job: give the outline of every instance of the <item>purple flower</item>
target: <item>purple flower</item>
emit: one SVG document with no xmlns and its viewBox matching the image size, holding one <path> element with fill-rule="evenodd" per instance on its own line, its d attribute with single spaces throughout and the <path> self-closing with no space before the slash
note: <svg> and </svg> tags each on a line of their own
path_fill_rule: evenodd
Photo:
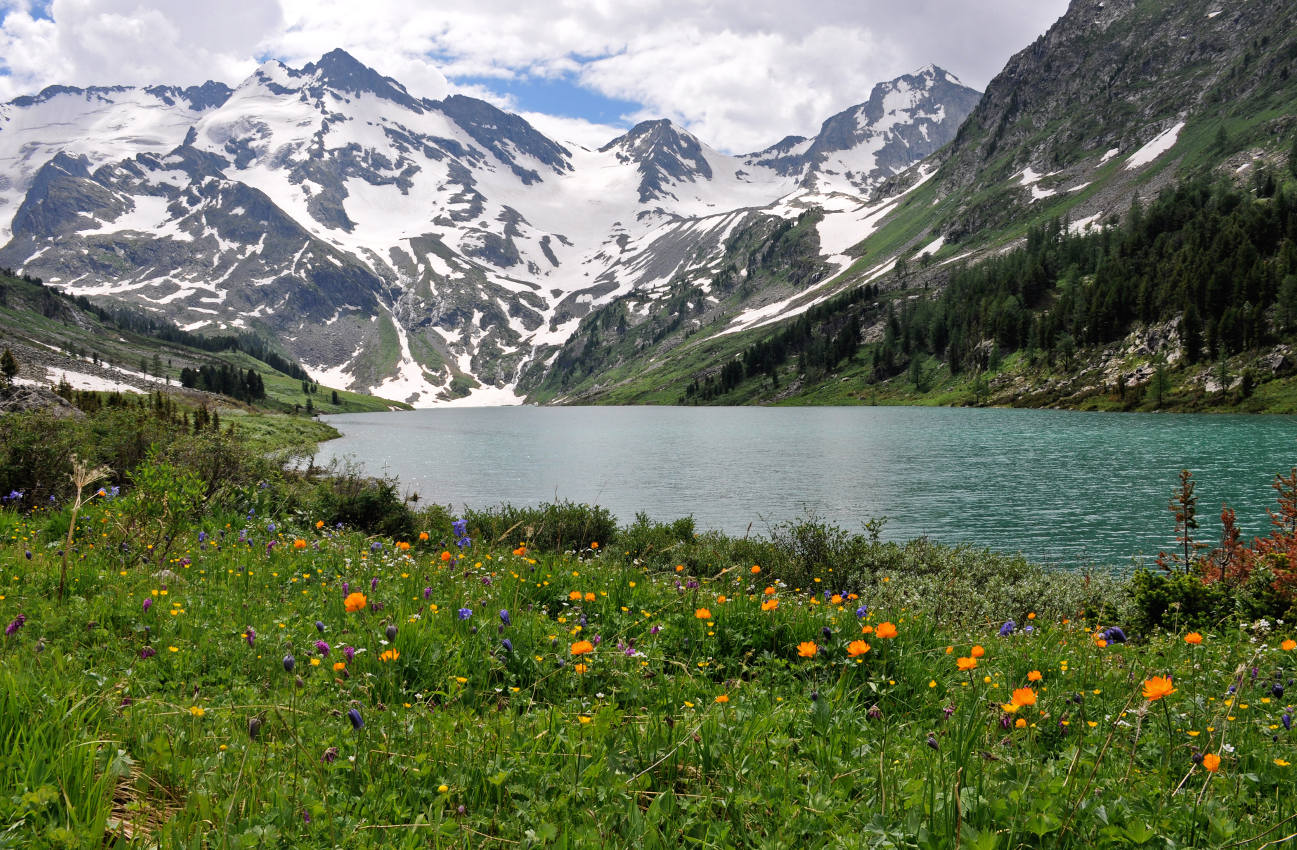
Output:
<svg viewBox="0 0 1297 850">
<path fill-rule="evenodd" d="M 371 591 L 375 590 L 379 581 L 378 577 L 374 576 L 371 580 Z"/>
<path fill-rule="evenodd" d="M 1282 699 L 1286 688 L 1279 682 L 1275 682 L 1271 689 L 1272 696 L 1277 699 Z"/>
<path fill-rule="evenodd" d="M 1286 730 L 1290 731 L 1292 727 L 1292 715 L 1289 711 L 1284 713 L 1281 718 L 1281 722 Z"/>
<path fill-rule="evenodd" d="M 1104 639 L 1110 643 L 1125 643 L 1127 638 L 1123 630 L 1119 627 L 1113 626 L 1104 631 Z"/>
<path fill-rule="evenodd" d="M 378 541 L 374 541 L 370 546 L 371 552 L 376 552 L 381 551 L 383 547 L 382 543 Z"/>
<path fill-rule="evenodd" d="M 457 610 L 457 618 L 462 621 L 466 620 L 472 616 L 472 610 L 466 607 L 463 607 Z"/>
<path fill-rule="evenodd" d="M 250 648 L 253 647 L 256 637 L 256 631 L 252 626 L 248 626 L 245 632 L 245 638 Z"/>
<path fill-rule="evenodd" d="M 691 590 L 699 588 L 699 582 L 695 579 L 689 579 L 686 583 L 686 588 Z"/>
<path fill-rule="evenodd" d="M 321 621 L 317 620 L 314 625 L 317 629 L 317 631 L 322 633 L 325 629 L 325 624 Z"/>
<path fill-rule="evenodd" d="M 318 653 L 323 657 L 328 657 L 330 651 L 330 647 L 328 643 L 322 640 L 317 640 L 314 645 Z"/>
<path fill-rule="evenodd" d="M 1011 635 L 1016 628 L 1016 623 L 1012 620 L 1008 620 L 999 628 L 999 636 L 1004 637 Z"/>
<path fill-rule="evenodd" d="M 345 581 L 342 584 L 342 593 L 344 596 L 348 594 L 350 587 L 349 582 Z"/>
<path fill-rule="evenodd" d="M 499 616 L 504 626 L 511 626 L 511 618 L 509 613 L 507 609 L 501 609 L 499 612 Z"/>
<path fill-rule="evenodd" d="M 939 747 L 938 742 L 935 736 L 930 734 L 925 741 L 927 745 L 934 750 L 937 750 Z"/>
<path fill-rule="evenodd" d="M 146 659 L 156 655 L 156 650 L 150 646 L 146 646 L 140 651 L 140 655 L 141 659 Z"/>
<path fill-rule="evenodd" d="M 596 634 L 592 637 L 591 641 L 593 645 L 598 646 L 601 642 L 601 635 Z"/>
<path fill-rule="evenodd" d="M 656 635 L 660 632 L 661 628 L 660 624 L 655 624 L 650 630 L 650 635 Z"/>
<path fill-rule="evenodd" d="M 868 609 L 866 605 L 862 605 L 857 608 L 855 613 L 858 618 L 864 618 L 868 613 Z"/>
<path fill-rule="evenodd" d="M 456 537 L 462 538 L 467 536 L 467 519 L 458 519 L 452 522 L 452 526 L 453 532 Z"/>
<path fill-rule="evenodd" d="M 355 648 L 349 645 L 343 647 L 342 652 L 348 663 L 351 663 L 354 659 L 356 652 Z"/>
<path fill-rule="evenodd" d="M 512 653 L 513 651 L 513 646 L 511 642 L 508 638 L 502 639 L 502 646 L 507 652 Z"/>
<path fill-rule="evenodd" d="M 430 599 L 434 589 L 430 586 L 424 588 L 423 595 L 424 599 L 426 600 Z"/>
<path fill-rule="evenodd" d="M 25 623 L 27 619 L 25 615 L 21 613 L 6 627 L 5 633 L 6 637 L 11 636 L 17 632 Z"/>
<path fill-rule="evenodd" d="M 286 654 L 282 660 L 283 667 L 286 672 L 292 672 L 295 668 L 295 658 L 290 654 Z"/>
<path fill-rule="evenodd" d="M 272 523 L 268 523 L 267 528 L 268 533 L 272 534 L 276 534 L 277 527 L 275 523 L 271 522 Z"/>
<path fill-rule="evenodd" d="M 152 606 L 154 600 L 150 597 L 146 597 L 142 603 L 143 612 L 147 613 Z"/>
<path fill-rule="evenodd" d="M 207 541 L 208 537 L 207 533 L 204 531 L 200 531 L 198 535 L 198 540 L 199 544 L 203 544 Z"/>
<path fill-rule="evenodd" d="M 398 633 L 398 629 L 396 625 L 392 624 L 389 624 L 384 632 L 389 641 L 395 640 Z"/>
<path fill-rule="evenodd" d="M 364 727 L 364 721 L 358 709 L 353 708 L 348 711 L 348 717 L 354 730 L 358 730 Z"/>
<path fill-rule="evenodd" d="M 338 750 L 336 746 L 332 746 L 327 748 L 322 755 L 320 760 L 325 763 L 332 764 L 338 756 Z"/>
<path fill-rule="evenodd" d="M 828 641 L 832 639 L 833 632 L 828 626 L 822 627 L 822 633 L 825 640 Z"/>
</svg>

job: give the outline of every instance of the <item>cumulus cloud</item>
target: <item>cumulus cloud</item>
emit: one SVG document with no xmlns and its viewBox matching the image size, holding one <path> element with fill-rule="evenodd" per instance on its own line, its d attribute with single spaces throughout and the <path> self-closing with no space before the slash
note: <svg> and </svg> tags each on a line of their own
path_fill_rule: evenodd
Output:
<svg viewBox="0 0 1297 850">
<path fill-rule="evenodd" d="M 873 85 L 933 62 L 959 75 L 968 85 L 983 88 L 1012 53 L 1026 46 L 1065 10 L 1067 0 L 999 0 L 992 4 L 953 0 L 722 0 L 639 0 L 634 4 L 618 0 L 476 0 L 471 4 L 421 0 L 232 0 L 221 3 L 179 3 L 166 0 L 54 0 L 43 14 L 27 0 L 0 0 L 0 63 L 8 73 L 0 79 L 0 96 L 28 92 L 49 84 L 196 83 L 212 77 L 236 85 L 262 58 L 275 57 L 297 67 L 338 46 L 422 96 L 439 98 L 454 90 L 484 94 L 500 105 L 516 105 L 491 88 L 490 80 L 562 79 L 607 97 L 639 104 L 622 121 L 668 116 L 718 148 L 739 152 L 766 146 L 787 134 L 812 135 L 826 116 L 865 100 Z M 571 131 L 589 139 L 608 126 L 583 122 L 581 114 L 565 114 Z"/>
</svg>

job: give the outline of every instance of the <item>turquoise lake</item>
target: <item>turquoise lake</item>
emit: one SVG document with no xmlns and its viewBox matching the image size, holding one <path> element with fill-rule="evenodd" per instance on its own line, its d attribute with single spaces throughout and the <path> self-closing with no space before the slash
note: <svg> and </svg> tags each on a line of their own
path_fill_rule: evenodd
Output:
<svg viewBox="0 0 1297 850">
<path fill-rule="evenodd" d="M 322 444 L 316 463 L 350 456 L 370 474 L 398 477 L 402 493 L 455 508 L 568 500 L 605 506 L 625 524 L 641 512 L 661 521 L 692 514 L 699 528 L 763 535 L 773 524 L 813 514 L 855 532 L 870 518 L 887 516 L 884 538 L 902 541 L 922 536 L 946 543 L 970 543 L 1067 566 L 1099 564 L 1122 568 L 1174 545 L 1173 518 L 1167 506 L 1181 468 L 1191 469 L 1198 484 L 1200 539 L 1216 542 L 1222 501 L 1232 505 L 1247 535 L 1267 533 L 1274 475 L 1297 465 L 1297 417 L 1079 413 L 1063 411 L 881 407 L 824 408 L 510 407 L 328 416 L 345 437 Z"/>
</svg>

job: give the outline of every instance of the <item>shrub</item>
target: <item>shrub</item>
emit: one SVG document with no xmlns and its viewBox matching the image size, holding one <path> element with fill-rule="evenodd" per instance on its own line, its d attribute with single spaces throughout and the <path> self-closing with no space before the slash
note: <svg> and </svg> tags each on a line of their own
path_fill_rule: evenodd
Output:
<svg viewBox="0 0 1297 850">
<path fill-rule="evenodd" d="M 372 534 L 382 534 L 396 539 L 407 540 L 414 536 L 416 527 L 415 516 L 398 493 L 397 482 L 394 478 L 377 479 L 363 476 L 354 468 L 349 467 L 335 474 L 318 484 L 308 504 L 309 513 L 329 525 L 341 524 Z"/>
<path fill-rule="evenodd" d="M 468 521 L 470 536 L 480 537 L 487 543 L 505 539 L 528 542 L 532 546 L 551 551 L 586 548 L 592 541 L 604 545 L 617 540 L 617 521 L 606 508 L 566 501 L 547 503 L 532 507 L 517 507 L 507 504 L 483 510 L 466 509 L 464 516 Z"/>
</svg>

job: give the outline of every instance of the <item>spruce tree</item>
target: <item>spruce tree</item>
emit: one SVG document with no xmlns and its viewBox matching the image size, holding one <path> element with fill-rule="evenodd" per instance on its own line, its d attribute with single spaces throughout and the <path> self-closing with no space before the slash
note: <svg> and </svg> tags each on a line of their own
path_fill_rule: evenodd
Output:
<svg viewBox="0 0 1297 850">
<path fill-rule="evenodd" d="M 19 365 L 11 350 L 7 346 L 0 356 L 0 379 L 5 387 L 10 385 L 19 372 Z"/>
</svg>

